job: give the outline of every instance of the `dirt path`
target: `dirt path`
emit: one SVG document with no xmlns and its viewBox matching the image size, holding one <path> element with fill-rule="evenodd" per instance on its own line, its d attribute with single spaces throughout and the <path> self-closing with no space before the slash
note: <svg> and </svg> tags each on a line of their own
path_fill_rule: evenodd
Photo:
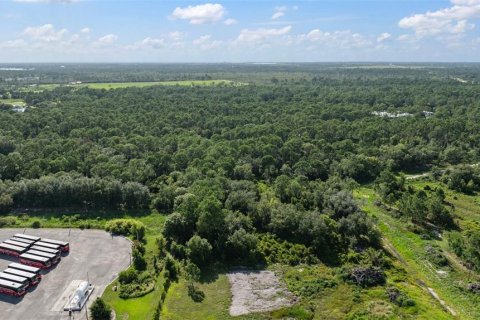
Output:
<svg viewBox="0 0 480 320">
<path fill-rule="evenodd" d="M 445 301 L 441 299 L 437 293 L 435 292 L 433 288 L 427 286 L 423 280 L 416 278 L 415 280 L 420 287 L 428 291 L 431 296 L 440 303 L 442 307 L 454 316 L 457 316 L 457 312 L 454 309 L 447 305 Z M 388 251 L 391 255 L 398 259 L 407 269 L 409 266 L 405 259 L 401 255 L 395 248 L 393 244 L 387 239 L 383 237 L 383 243 L 384 249 Z"/>
</svg>

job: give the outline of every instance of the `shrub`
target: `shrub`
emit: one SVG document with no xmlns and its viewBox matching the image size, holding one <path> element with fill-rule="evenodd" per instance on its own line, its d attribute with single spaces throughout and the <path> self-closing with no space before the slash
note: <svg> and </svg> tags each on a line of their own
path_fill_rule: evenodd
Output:
<svg viewBox="0 0 480 320">
<path fill-rule="evenodd" d="M 41 224 L 40 221 L 36 220 L 32 223 L 31 227 L 32 225 L 32 228 L 36 229 L 41 228 Z"/>
<path fill-rule="evenodd" d="M 369 287 L 377 285 L 381 285 L 385 283 L 385 276 L 384 271 L 377 267 L 358 267 L 354 268 L 350 271 L 349 278 L 351 280 L 358 285 L 362 287 Z"/>
<path fill-rule="evenodd" d="M 135 269 L 139 271 L 143 271 L 146 270 L 147 264 L 147 263 L 144 257 L 141 252 L 137 249 L 135 248 L 132 253 L 133 261 L 133 265 Z"/>
<path fill-rule="evenodd" d="M 14 217 L 0 217 L 0 228 L 8 227 L 10 226 L 14 226 L 16 223 L 16 218 Z"/>
<path fill-rule="evenodd" d="M 480 283 L 470 283 L 469 285 L 468 283 L 467 289 L 472 292 L 476 294 L 480 295 Z"/>
<path fill-rule="evenodd" d="M 94 302 L 90 308 L 90 313 L 93 320 L 110 320 L 112 311 L 110 307 L 100 298 L 97 298 Z"/>
<path fill-rule="evenodd" d="M 388 297 L 391 303 L 392 302 L 401 307 L 406 307 L 413 306 L 415 305 L 415 301 L 409 298 L 408 297 L 407 295 L 396 288 L 392 287 L 388 287 L 386 291 Z"/>
<path fill-rule="evenodd" d="M 138 273 L 135 269 L 131 268 L 128 268 L 128 269 L 121 272 L 120 272 L 118 280 L 120 284 L 127 284 L 132 283 L 137 281 L 138 277 Z"/>
<path fill-rule="evenodd" d="M 261 236 L 259 243 L 258 241 L 257 249 L 268 264 L 272 264 L 276 263 L 287 264 L 292 266 L 300 264 L 313 264 L 318 262 L 318 261 L 312 248 L 309 248 L 302 244 L 295 244 L 287 241 L 281 240 L 270 234 Z"/>
<path fill-rule="evenodd" d="M 425 248 L 428 260 L 434 264 L 438 266 L 444 267 L 449 265 L 449 261 L 448 260 L 443 254 L 438 246 L 428 245 Z"/>
<path fill-rule="evenodd" d="M 132 236 L 136 239 L 140 241 L 144 239 L 145 231 L 145 226 L 142 222 L 132 219 L 116 219 L 110 221 L 106 223 L 105 228 L 106 231 L 115 234 L 123 235 L 128 236 Z"/>
</svg>

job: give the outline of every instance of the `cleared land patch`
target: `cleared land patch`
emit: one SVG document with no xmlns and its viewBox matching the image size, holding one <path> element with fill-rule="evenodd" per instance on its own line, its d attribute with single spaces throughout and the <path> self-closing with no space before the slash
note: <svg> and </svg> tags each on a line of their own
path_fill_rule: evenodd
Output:
<svg viewBox="0 0 480 320">
<path fill-rule="evenodd" d="M 65 84 L 41 84 L 37 86 L 33 86 L 23 88 L 24 91 L 28 91 L 39 92 L 47 90 L 52 90 L 59 87 L 66 87 L 83 88 L 87 87 L 93 89 L 117 89 L 135 87 L 140 88 L 154 86 L 183 86 L 187 87 L 202 86 L 243 86 L 248 85 L 247 83 L 228 80 L 179 80 L 177 81 L 162 81 L 140 82 L 109 82 L 87 83 Z"/>
<path fill-rule="evenodd" d="M 270 271 L 238 271 L 229 273 L 228 272 L 227 276 L 231 286 L 232 296 L 232 303 L 230 309 L 230 315 L 237 316 L 257 312 L 263 312 L 270 311 L 293 305 L 296 301 L 296 297 L 281 284 L 274 272 Z"/>
</svg>

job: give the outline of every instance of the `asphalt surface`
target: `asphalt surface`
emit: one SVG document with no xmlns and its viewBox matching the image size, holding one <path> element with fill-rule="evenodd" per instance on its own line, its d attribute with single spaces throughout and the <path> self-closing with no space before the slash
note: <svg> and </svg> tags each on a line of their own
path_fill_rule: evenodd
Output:
<svg viewBox="0 0 480 320">
<path fill-rule="evenodd" d="M 23 233 L 36 236 L 70 242 L 70 253 L 63 256 L 59 264 L 48 270 L 43 272 L 42 281 L 36 286 L 30 289 L 23 298 L 18 298 L 0 294 L 0 320 L 35 320 L 86 319 L 85 310 L 75 313 L 71 319 L 62 307 L 61 298 L 67 288 L 73 280 L 89 280 L 95 287 L 87 306 L 98 296 L 102 294 L 106 286 L 116 278 L 119 272 L 129 267 L 131 256 L 131 246 L 129 241 L 123 237 L 112 236 L 108 233 L 100 230 L 56 229 L 0 229 L 0 242 L 6 240 L 16 233 Z M 17 258 L 0 254 L 0 271 L 4 271 L 11 262 L 19 262 Z"/>
</svg>

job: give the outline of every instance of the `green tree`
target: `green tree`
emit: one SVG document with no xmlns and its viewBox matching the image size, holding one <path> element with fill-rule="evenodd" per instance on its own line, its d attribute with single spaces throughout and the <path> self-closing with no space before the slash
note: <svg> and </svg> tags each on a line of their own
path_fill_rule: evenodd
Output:
<svg viewBox="0 0 480 320">
<path fill-rule="evenodd" d="M 187 255 L 190 260 L 197 265 L 201 267 L 206 265 L 210 258 L 212 251 L 212 247 L 208 240 L 195 235 L 187 243 Z"/>
<path fill-rule="evenodd" d="M 112 311 L 110 307 L 99 297 L 93 302 L 93 303 L 90 308 L 90 312 L 92 319 L 93 320 L 110 320 L 112 317 Z"/>
</svg>

